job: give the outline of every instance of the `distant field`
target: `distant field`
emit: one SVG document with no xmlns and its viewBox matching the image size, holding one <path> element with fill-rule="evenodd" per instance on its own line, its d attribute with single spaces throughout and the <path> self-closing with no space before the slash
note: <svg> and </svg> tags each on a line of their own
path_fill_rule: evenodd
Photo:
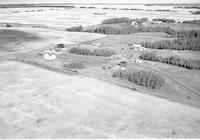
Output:
<svg viewBox="0 0 200 140">
<path fill-rule="evenodd" d="M 154 6 L 132 5 L 92 5 L 88 5 L 85 7 L 96 7 L 94 8 L 78 8 L 85 5 L 80 5 L 75 8 L 72 7 L 70 8 L 65 5 L 37 5 L 36 7 L 32 6 L 22 6 L 19 8 L 14 8 L 17 5 L 13 5 L 13 8 L 5 8 L 0 8 L 0 13 L 1 22 L 7 23 L 11 23 L 15 22 L 23 24 L 36 24 L 53 27 L 60 27 L 65 28 L 73 26 L 80 26 L 78 25 L 86 26 L 93 25 L 101 23 L 104 19 L 116 17 L 142 18 L 148 17 L 150 20 L 156 18 L 166 17 L 174 19 L 178 21 L 183 21 L 188 20 L 199 19 L 199 15 L 192 15 L 189 13 L 190 9 L 177 9 L 176 8 L 177 12 L 173 12 L 173 6 L 161 6 L 164 8 L 160 8 L 160 6 Z M 168 9 L 169 11 L 160 12 L 154 10 L 163 10 Z M 96 15 L 93 13 L 106 13 L 103 15 Z M 129 10 L 119 10 L 122 8 L 128 8 Z M 131 10 L 129 9 L 143 9 L 141 10 Z M 108 9 L 103 9 L 103 7 L 108 7 Z M 113 10 L 112 8 L 116 8 L 117 10 Z"/>
<path fill-rule="evenodd" d="M 153 33 L 146 32 L 142 33 L 138 33 L 126 35 L 112 35 L 99 39 L 98 39 L 92 42 L 98 42 L 101 43 L 103 47 L 107 48 L 111 48 L 115 50 L 117 52 L 121 53 L 121 48 L 127 48 L 129 44 L 138 43 L 138 44 L 144 42 L 151 42 L 163 40 L 171 40 L 174 38 L 166 38 L 168 35 L 164 33 L 157 32 Z M 132 53 L 136 55 L 137 57 L 138 53 L 135 54 L 135 52 L 130 50 L 125 52 L 127 54 L 132 54 Z M 90 40 L 90 42 L 86 42 L 86 44 L 90 44 L 91 42 Z"/>
</svg>

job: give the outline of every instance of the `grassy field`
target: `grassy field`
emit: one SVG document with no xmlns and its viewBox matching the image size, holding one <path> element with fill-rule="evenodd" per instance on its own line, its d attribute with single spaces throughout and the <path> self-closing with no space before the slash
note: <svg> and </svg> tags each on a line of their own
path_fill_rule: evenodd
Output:
<svg viewBox="0 0 200 140">
<path fill-rule="evenodd" d="M 173 101 L 197 107 L 200 107 L 200 96 L 194 93 L 199 90 L 198 86 L 199 84 L 199 71 L 196 70 L 194 74 L 193 71 L 184 70 L 184 73 L 189 73 L 190 77 L 188 83 L 184 81 L 188 78 L 180 73 L 180 68 L 173 66 L 154 62 L 144 61 L 143 64 L 138 64 L 131 62 L 133 61 L 128 62 L 128 66 L 125 68 L 133 71 L 142 70 L 146 70 L 146 69 L 158 72 L 164 77 L 166 82 L 164 86 L 160 89 L 153 90 L 143 87 L 137 85 L 126 81 L 121 79 L 117 79 L 111 76 L 117 71 L 115 69 L 117 65 L 115 61 L 111 60 L 110 61 L 110 57 L 96 56 L 92 56 L 80 55 L 69 53 L 70 48 L 73 48 L 74 45 L 66 45 L 67 50 L 63 51 L 57 53 L 57 58 L 53 61 L 45 61 L 42 56 L 38 55 L 38 54 L 46 49 L 27 53 L 20 59 L 27 60 L 33 63 L 37 63 L 46 66 L 56 68 L 60 71 L 64 70 L 64 65 L 68 65 L 72 62 L 76 61 L 80 61 L 85 67 L 80 69 L 73 68 L 69 68 L 69 70 L 76 70 L 80 75 L 84 75 L 90 77 L 99 79 L 114 84 L 124 87 L 141 91 L 146 94 L 152 95 L 167 99 Z M 173 39 L 171 38 L 165 38 L 167 34 L 161 33 L 137 33 L 135 34 L 127 35 L 123 35 L 109 36 L 91 41 L 88 41 L 80 43 L 79 47 L 84 47 L 89 46 L 90 50 L 91 48 L 99 48 L 91 43 L 97 42 L 101 44 L 100 48 L 103 49 L 108 48 L 114 50 L 117 54 L 122 56 L 126 58 L 130 58 L 134 60 L 138 58 L 144 51 L 138 51 L 128 49 L 124 53 L 121 48 L 129 48 L 131 43 L 137 43 L 158 41 L 164 39 Z M 168 56 L 175 54 L 182 55 L 186 54 L 188 58 L 192 58 L 199 55 L 194 52 L 190 51 L 188 56 L 186 52 L 182 53 L 184 51 L 177 51 L 173 52 L 169 50 L 164 50 L 148 49 L 144 52 L 157 52 L 159 55 Z M 189 88 L 194 89 L 194 91 L 186 88 L 185 85 L 191 87 Z M 194 83 L 192 76 L 193 77 L 197 77 Z M 173 68 L 173 72 L 169 70 Z M 176 72 L 176 76 L 172 74 Z M 172 78 L 170 77 L 175 77 L 175 80 Z M 108 69 L 105 68 L 108 67 Z"/>
<path fill-rule="evenodd" d="M 179 104 L 163 99 L 143 94 L 137 91 L 134 91 L 101 81 L 96 79 L 83 76 L 70 76 L 57 73 L 47 70 L 17 62 L 9 61 L 0 62 L 0 78 L 1 82 L 0 86 L 1 90 L 0 95 L 0 108 L 2 113 L 0 113 L 0 138 L 70 138 L 131 138 L 136 137 L 140 138 L 149 137 L 188 137 L 199 137 L 199 117 L 200 113 L 199 109 Z"/>
<path fill-rule="evenodd" d="M 21 43 L 19 46 L 15 45 L 16 54 L 9 53 L 1 59 L 0 68 L 0 106 L 0 138 L 11 138 L 15 137 L 24 138 L 36 138 L 40 137 L 51 138 L 64 138 L 68 137 L 79 138 L 103 138 L 124 137 L 128 138 L 135 137 L 199 137 L 200 93 L 200 70 L 189 70 L 166 64 L 148 61 L 142 61 L 142 64 L 133 62 L 144 52 L 155 52 L 161 56 L 166 56 L 177 55 L 181 57 L 200 59 L 199 52 L 189 51 L 181 51 L 159 50 L 153 49 L 139 50 L 131 49 L 132 44 L 139 44 L 143 42 L 151 42 L 168 39 L 173 40 L 166 33 L 140 33 L 125 35 L 115 35 L 106 36 L 101 34 L 69 32 L 47 29 L 14 28 L 7 30 L 0 30 L 0 34 L 6 36 L 0 36 L 0 40 L 6 47 L 10 42 L 17 43 L 20 39 Z M 165 82 L 160 88 L 152 89 L 121 78 L 113 77 L 113 74 L 120 70 L 125 70 L 132 71 L 142 71 L 149 70 L 160 74 Z M 107 57 L 70 53 L 70 49 L 75 47 L 94 49 L 111 49 L 117 54 Z M 56 59 L 47 62 L 42 55 L 43 52 L 54 48 L 61 43 L 65 44 L 65 48 L 57 51 L 55 51 Z M 123 66 L 113 57 L 120 56 L 127 64 Z M 12 49 L 7 48 L 9 52 Z"/>
</svg>

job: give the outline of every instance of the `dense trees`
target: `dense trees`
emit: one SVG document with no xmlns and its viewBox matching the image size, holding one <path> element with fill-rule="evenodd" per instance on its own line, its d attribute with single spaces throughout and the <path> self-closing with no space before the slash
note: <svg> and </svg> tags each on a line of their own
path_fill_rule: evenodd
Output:
<svg viewBox="0 0 200 140">
<path fill-rule="evenodd" d="M 163 32 L 169 34 L 173 37 L 180 38 L 194 38 L 199 37 L 200 39 L 200 30 L 192 30 L 186 31 L 188 30 L 182 30 L 178 31 L 173 29 L 169 27 L 164 27 L 158 26 L 154 27 L 148 26 L 144 26 L 141 24 L 149 20 L 147 18 L 135 19 L 131 19 L 124 17 L 120 18 L 113 18 L 104 20 L 100 25 L 88 27 L 83 29 L 83 28 L 81 25 L 76 27 L 66 28 L 66 31 L 79 32 L 90 32 L 94 33 L 111 34 L 130 34 L 140 32 Z M 184 23 L 190 23 L 199 24 L 199 20 L 195 20 L 191 21 L 184 21 Z M 163 22 L 172 22 L 172 19 L 153 19 L 156 20 L 160 20 Z M 132 26 L 132 21 L 133 21 L 137 22 L 139 26 Z"/>
<path fill-rule="evenodd" d="M 133 19 L 125 18 L 127 17 L 124 17 L 120 18 L 113 18 L 107 19 L 101 22 L 103 23 L 100 24 L 104 25 L 102 24 L 113 24 L 124 23 L 131 24 L 133 20 L 134 21 L 137 23 L 139 24 L 137 25 L 141 25 L 141 24 L 148 21 L 148 18 Z"/>
<path fill-rule="evenodd" d="M 118 77 L 129 81 L 141 86 L 150 88 L 155 89 L 157 89 L 161 87 L 165 84 L 165 81 L 163 77 L 159 74 L 152 71 L 144 71 L 146 70 L 136 71 L 121 70 L 116 72 L 113 75 L 113 77 Z"/>
<path fill-rule="evenodd" d="M 73 61 L 68 64 L 64 64 L 63 67 L 66 68 L 80 69 L 83 69 L 85 67 L 81 61 Z"/>
<path fill-rule="evenodd" d="M 125 23 L 121 23 L 119 24 L 106 24 L 102 25 L 92 28 L 88 29 L 84 29 L 85 32 L 102 33 L 103 34 L 129 34 L 137 32 L 135 27 L 134 27 L 130 24 Z"/>
<path fill-rule="evenodd" d="M 147 48 L 158 49 L 164 49 L 181 50 L 187 50 L 200 51 L 200 38 L 177 38 L 179 39 L 175 39 L 171 41 L 169 40 L 165 40 L 159 41 L 152 43 L 142 43 L 142 46 Z"/>
<path fill-rule="evenodd" d="M 9 24 L 6 24 L 6 27 L 13 27 Z"/>
<path fill-rule="evenodd" d="M 166 57 L 156 56 L 156 54 L 154 53 L 145 53 L 141 55 L 140 55 L 139 59 L 140 58 L 145 60 L 156 61 L 169 64 L 178 66 L 183 67 L 189 69 L 200 69 L 200 60 L 190 59 L 186 59 L 176 56 L 172 56 Z"/>
<path fill-rule="evenodd" d="M 189 30 L 191 31 L 183 30 L 177 31 L 169 27 L 164 27 L 156 26 L 158 27 L 143 26 L 139 24 L 139 26 L 133 26 L 128 22 L 134 21 L 127 18 L 119 18 L 114 19 L 109 19 L 102 22 L 103 24 L 93 27 L 85 29 L 84 28 L 84 32 L 89 32 L 107 34 L 130 34 L 140 32 L 163 32 L 169 34 L 173 37 L 182 38 L 189 38 L 200 37 L 200 30 Z M 144 23 L 142 22 L 146 19 L 137 19 L 136 22 L 140 23 Z M 123 19 L 125 20 L 122 20 Z"/>
<path fill-rule="evenodd" d="M 173 23 L 177 22 L 173 19 L 170 19 L 160 18 L 158 19 L 154 19 L 151 21 L 159 21 L 167 23 Z"/>
<path fill-rule="evenodd" d="M 186 20 L 188 21 L 183 21 L 183 23 L 187 24 L 191 24 L 200 25 L 200 20 Z"/>
<path fill-rule="evenodd" d="M 81 25 L 79 26 L 68 28 L 64 29 L 67 31 L 76 32 L 82 32 L 83 31 L 83 27 Z"/>
<path fill-rule="evenodd" d="M 75 47 L 71 48 L 69 52 L 72 53 L 79 55 L 88 55 L 103 56 L 108 56 L 115 55 L 115 52 L 113 50 L 107 49 L 99 49 L 97 48 L 92 50 L 87 48 L 86 48 Z"/>
</svg>

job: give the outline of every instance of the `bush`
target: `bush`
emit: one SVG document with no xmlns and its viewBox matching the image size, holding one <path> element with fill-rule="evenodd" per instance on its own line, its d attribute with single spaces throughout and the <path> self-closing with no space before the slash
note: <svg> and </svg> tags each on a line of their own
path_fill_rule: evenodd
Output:
<svg viewBox="0 0 200 140">
<path fill-rule="evenodd" d="M 152 43 L 142 43 L 142 46 L 147 48 L 158 49 L 164 49 L 181 50 L 187 50 L 200 51 L 200 39 L 198 38 L 181 38 L 177 39 L 172 40 L 174 41 L 165 40 L 159 41 Z"/>
<path fill-rule="evenodd" d="M 113 77 L 118 77 L 129 81 L 141 86 L 151 88 L 153 89 L 157 89 L 161 87 L 165 84 L 164 78 L 159 74 L 152 71 L 143 71 L 145 70 L 139 71 L 129 71 L 125 70 L 125 71 L 120 70 L 113 74 Z"/>
<path fill-rule="evenodd" d="M 61 44 L 57 44 L 56 48 L 65 48 L 65 46 L 62 42 Z"/>
<path fill-rule="evenodd" d="M 68 28 L 64 29 L 67 31 L 76 32 L 82 32 L 83 30 L 83 28 L 80 24 L 80 26 Z"/>
<path fill-rule="evenodd" d="M 95 49 L 91 50 L 87 48 L 73 47 L 75 48 L 71 48 L 69 52 L 72 53 L 79 55 L 87 55 L 102 56 L 106 56 L 107 57 L 108 56 L 115 55 L 115 52 L 113 50 L 107 49 Z"/>
<path fill-rule="evenodd" d="M 79 8 L 86 8 L 88 7 L 82 6 Z"/>
<path fill-rule="evenodd" d="M 186 59 L 176 56 L 164 57 L 158 56 L 157 57 L 155 53 L 145 53 L 141 55 L 140 54 L 139 58 L 145 60 L 156 61 L 169 64 L 174 65 L 181 67 L 183 67 L 189 69 L 200 69 L 200 60 L 190 59 Z"/>
<path fill-rule="evenodd" d="M 159 19 L 154 19 L 151 21 L 159 21 L 167 23 L 173 23 L 177 22 L 173 19 L 169 19 L 161 18 Z"/>
<path fill-rule="evenodd" d="M 107 19 L 101 22 L 103 23 L 100 24 L 110 24 L 123 23 L 131 23 L 131 20 L 129 18 L 123 17 L 121 18 L 113 18 Z"/>
<path fill-rule="evenodd" d="M 6 27 L 13 27 L 9 24 L 6 24 Z"/>
<path fill-rule="evenodd" d="M 66 68 L 80 69 L 86 68 L 85 67 L 82 62 L 78 61 L 74 61 L 68 64 L 64 64 L 63 67 Z"/>
</svg>

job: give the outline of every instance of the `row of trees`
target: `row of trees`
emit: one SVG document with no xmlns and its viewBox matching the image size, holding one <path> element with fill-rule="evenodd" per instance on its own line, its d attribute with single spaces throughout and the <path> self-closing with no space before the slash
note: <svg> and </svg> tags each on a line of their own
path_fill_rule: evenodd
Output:
<svg viewBox="0 0 200 140">
<path fill-rule="evenodd" d="M 73 61 L 71 62 L 63 65 L 64 69 L 65 68 L 80 69 L 86 68 L 85 67 L 84 65 L 83 62 L 79 61 Z"/>
<path fill-rule="evenodd" d="M 173 23 L 177 22 L 173 19 L 160 18 L 158 19 L 154 19 L 151 21 L 159 21 L 167 23 Z"/>
<path fill-rule="evenodd" d="M 200 20 L 186 20 L 188 21 L 183 21 L 183 23 L 190 24 L 200 25 Z"/>
<path fill-rule="evenodd" d="M 107 57 L 108 56 L 115 55 L 115 52 L 113 50 L 107 49 L 97 49 L 99 48 L 94 49 L 90 50 L 92 49 L 78 47 L 75 47 L 71 48 L 69 52 L 72 53 L 79 55 L 87 55 L 102 56 L 106 56 Z"/>
<path fill-rule="evenodd" d="M 146 48 L 159 49 L 164 49 L 181 50 L 187 50 L 200 51 L 200 38 L 177 38 L 179 39 L 175 39 L 171 41 L 169 40 L 165 40 L 157 41 L 152 43 L 148 42 L 146 43 L 142 43 L 142 46 Z"/>
<path fill-rule="evenodd" d="M 148 21 L 148 18 L 133 19 L 127 18 L 128 17 L 123 17 L 121 18 L 112 18 L 104 20 L 103 20 L 101 24 L 103 25 L 104 24 L 112 24 L 125 23 L 130 24 L 133 22 L 131 21 L 135 21 L 138 25 L 143 25 L 141 24 Z"/>
<path fill-rule="evenodd" d="M 122 23 L 118 24 L 106 24 L 98 26 L 93 28 L 93 27 L 88 29 L 84 29 L 85 32 L 99 33 L 106 34 L 129 34 L 137 32 L 135 27 L 134 27 L 130 24 L 125 23 Z"/>
<path fill-rule="evenodd" d="M 141 55 L 140 54 L 139 58 L 145 60 L 156 61 L 169 64 L 174 65 L 181 67 L 183 67 L 189 69 L 200 69 L 200 60 L 190 59 L 186 59 L 176 56 L 164 57 L 158 56 L 154 53 L 145 53 Z"/>
<path fill-rule="evenodd" d="M 191 38 L 200 37 L 200 30 L 192 30 L 186 31 L 188 30 L 183 30 L 177 31 L 169 27 L 151 27 L 139 26 L 137 29 L 138 31 L 143 32 L 162 32 L 172 35 L 173 37 L 180 38 Z"/>
<path fill-rule="evenodd" d="M 81 24 L 80 26 L 77 26 L 64 29 L 67 31 L 74 32 L 82 32 L 83 30 L 83 28 Z"/>
<path fill-rule="evenodd" d="M 134 83 L 141 86 L 150 88 L 155 89 L 157 89 L 161 87 L 165 84 L 165 81 L 163 77 L 159 74 L 155 72 L 151 71 L 144 71 L 146 70 L 136 71 L 121 70 L 116 72 L 113 75 L 113 77 L 116 77 L 124 79 Z"/>
</svg>

